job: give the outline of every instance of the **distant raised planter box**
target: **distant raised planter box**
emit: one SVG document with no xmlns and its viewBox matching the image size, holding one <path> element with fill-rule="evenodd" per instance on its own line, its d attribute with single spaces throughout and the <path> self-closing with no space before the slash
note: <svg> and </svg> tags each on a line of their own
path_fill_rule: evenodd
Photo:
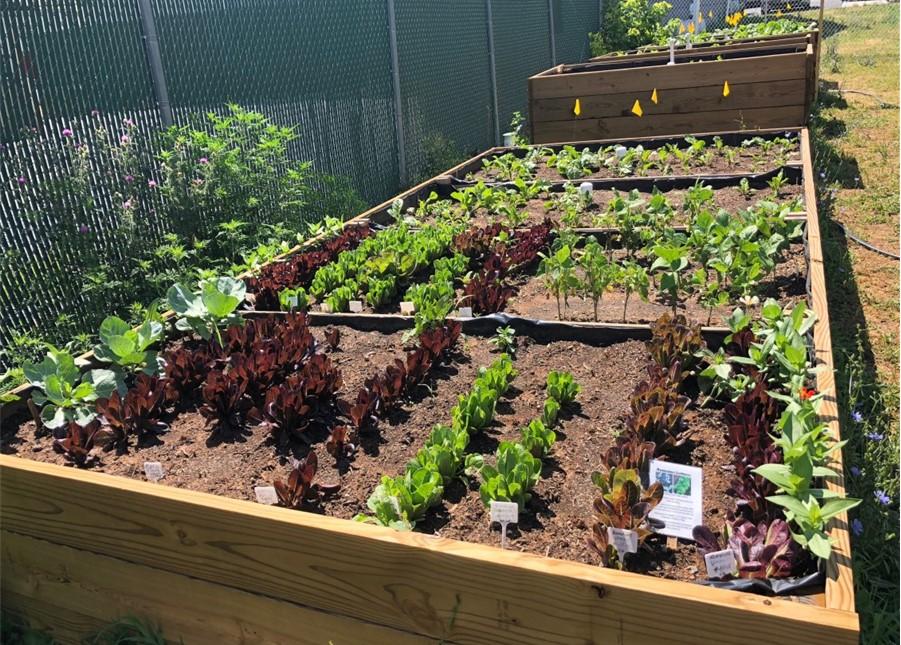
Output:
<svg viewBox="0 0 901 645">
<path fill-rule="evenodd" d="M 807 122 L 816 87 L 816 48 L 810 37 L 761 44 L 708 46 L 678 50 L 669 66 L 669 51 L 641 53 L 595 59 L 587 63 L 557 66 L 529 78 L 529 107 L 531 135 L 533 143 L 549 143 L 618 137 L 657 136 L 681 133 L 799 127 Z"/>
</svg>

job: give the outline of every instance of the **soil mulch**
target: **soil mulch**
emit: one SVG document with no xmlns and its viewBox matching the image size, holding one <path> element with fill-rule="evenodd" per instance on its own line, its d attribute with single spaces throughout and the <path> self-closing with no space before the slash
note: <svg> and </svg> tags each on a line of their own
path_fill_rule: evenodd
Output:
<svg viewBox="0 0 901 645">
<path fill-rule="evenodd" d="M 143 480 L 143 462 L 160 461 L 166 471 L 162 484 L 249 500 L 255 499 L 254 487 L 286 478 L 290 470 L 289 458 L 315 450 L 319 461 L 319 483 L 341 483 L 341 488 L 313 510 L 345 519 L 366 511 L 366 500 L 383 475 L 397 475 L 425 441 L 435 423 L 450 423 L 450 410 L 459 395 L 468 392 L 480 366 L 487 365 L 498 356 L 484 338 L 463 337 L 451 362 L 436 368 L 413 398 L 380 422 L 379 431 L 362 437 L 355 457 L 338 463 L 324 450 L 326 427 L 310 426 L 311 445 L 296 441 L 289 447 L 278 445 L 266 430 L 249 428 L 241 437 L 220 437 L 210 432 L 194 401 L 185 402 L 171 417 L 169 431 L 150 444 L 119 454 L 101 452 L 94 470 Z M 575 405 L 563 414 L 557 428 L 558 441 L 519 525 L 509 529 L 508 548 L 553 557 L 597 564 L 598 558 L 584 543 L 592 520 L 592 502 L 597 491 L 589 479 L 624 422 L 630 393 L 643 377 L 648 356 L 642 342 L 632 341 L 601 347 L 561 341 L 543 345 L 521 337 L 515 363 L 518 374 L 510 391 L 500 400 L 493 426 L 472 438 L 469 450 L 492 455 L 500 441 L 518 439 L 520 428 L 539 415 L 545 398 L 545 377 L 550 370 L 569 370 L 583 387 Z M 695 436 L 677 461 L 703 466 L 705 518 L 716 523 L 734 503 L 725 493 L 728 483 L 729 450 L 723 439 L 719 410 L 690 410 L 685 417 Z M 430 511 L 417 530 L 472 542 L 499 545 L 499 531 L 489 527 L 488 513 L 478 497 L 478 482 L 458 480 L 447 487 L 442 505 Z M 341 367 L 345 384 L 342 396 L 351 398 L 364 379 L 404 352 L 400 333 L 359 332 L 343 327 L 339 349 L 330 355 Z M 654 575 L 688 580 L 699 577 L 694 545 L 682 543 L 673 551 L 667 549 L 663 538 L 654 538 L 654 550 L 639 554 L 634 567 Z M 64 458 L 52 450 L 52 439 L 45 434 L 36 435 L 33 421 L 3 424 L 1 452 L 40 461 L 63 464 Z M 323 329 L 313 331 L 322 340 Z"/>
<path fill-rule="evenodd" d="M 774 298 L 785 306 L 807 298 L 806 283 L 807 268 L 803 244 L 797 243 L 790 246 L 783 261 L 776 265 L 775 277 L 767 276 L 761 283 L 759 293 L 761 304 L 768 298 Z M 505 312 L 529 318 L 544 320 L 558 320 L 557 300 L 548 292 L 542 278 L 533 272 L 519 276 L 515 283 L 516 292 L 504 308 Z M 635 293 L 630 296 L 626 313 L 626 323 L 650 323 L 671 310 L 667 293 L 656 293 L 652 285 L 648 301 L 642 301 Z M 625 292 L 613 291 L 604 294 L 598 308 L 598 322 L 622 322 Z M 590 299 L 574 296 L 569 299 L 564 319 L 585 322 L 594 321 L 593 305 Z M 709 310 L 693 296 L 679 304 L 679 311 L 690 320 L 707 324 Z M 718 324 L 730 315 L 737 304 L 732 304 L 714 309 L 710 324 Z"/>
</svg>

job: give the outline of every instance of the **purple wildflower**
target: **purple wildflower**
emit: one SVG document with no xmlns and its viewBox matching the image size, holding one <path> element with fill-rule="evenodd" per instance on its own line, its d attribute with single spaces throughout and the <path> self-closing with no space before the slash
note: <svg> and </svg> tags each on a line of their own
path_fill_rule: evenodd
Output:
<svg viewBox="0 0 901 645">
<path fill-rule="evenodd" d="M 127 183 L 131 183 L 134 181 L 134 177 L 133 176 L 129 174 L 124 177 L 124 181 Z"/>
<path fill-rule="evenodd" d="M 63 137 L 70 138 L 73 136 L 73 131 L 69 128 L 64 128 L 61 133 Z"/>
<path fill-rule="evenodd" d="M 25 185 L 27 182 L 26 176 L 25 178 L 24 176 L 19 176 L 17 179 L 18 184 L 21 186 L 21 185 Z"/>
<path fill-rule="evenodd" d="M 82 225 L 79 225 L 78 232 L 81 234 L 86 234 L 90 232 L 91 230 L 90 226 L 84 224 L 80 224 Z"/>
<path fill-rule="evenodd" d="M 133 203 L 131 199 L 127 199 L 122 205 L 123 209 L 129 210 L 133 207 Z"/>
<path fill-rule="evenodd" d="M 198 161 L 199 164 L 202 165 L 206 165 L 210 162 L 209 161 L 207 157 L 201 157 Z"/>
<path fill-rule="evenodd" d="M 858 410 L 854 410 L 851 415 L 852 420 L 857 423 L 862 423 L 863 421 L 863 417 L 862 413 Z"/>
<path fill-rule="evenodd" d="M 851 523 L 851 529 L 853 534 L 858 537 L 863 534 L 864 528 L 863 524 L 860 519 L 854 518 Z"/>
<path fill-rule="evenodd" d="M 150 179 L 149 181 L 148 179 L 148 188 L 150 188 L 152 189 L 157 187 L 157 183 L 154 179 Z"/>
<path fill-rule="evenodd" d="M 876 432 L 870 432 L 865 435 L 867 439 L 872 441 L 879 442 L 884 439 L 884 434 Z"/>
<path fill-rule="evenodd" d="M 91 116 L 93 117 L 97 117 L 100 115 L 100 111 L 96 109 L 93 109 L 91 112 Z"/>
<path fill-rule="evenodd" d="M 861 473 L 860 468 L 856 466 L 851 466 L 849 469 L 850 474 L 854 477 L 859 477 Z"/>
<path fill-rule="evenodd" d="M 123 134 L 120 138 L 120 144 L 125 145 L 129 143 L 130 139 L 129 135 Z"/>
<path fill-rule="evenodd" d="M 128 127 L 133 127 L 134 125 L 134 121 L 130 118 L 125 118 L 123 121 L 124 125 Z"/>
<path fill-rule="evenodd" d="M 885 492 L 885 491 L 880 489 L 874 492 L 874 496 L 877 502 L 884 506 L 891 504 L 891 499 Z"/>
</svg>

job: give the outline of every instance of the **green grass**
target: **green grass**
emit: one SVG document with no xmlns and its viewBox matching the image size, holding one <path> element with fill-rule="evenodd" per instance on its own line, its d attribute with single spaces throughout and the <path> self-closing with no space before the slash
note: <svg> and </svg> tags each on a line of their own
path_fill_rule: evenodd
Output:
<svg viewBox="0 0 901 645">
<path fill-rule="evenodd" d="M 851 515 L 852 527 L 858 529 L 852 541 L 857 603 L 861 621 L 863 643 L 899 643 L 899 612 L 898 311 L 898 264 L 852 243 L 829 220 L 840 221 L 859 236 L 886 250 L 898 252 L 899 214 L 898 77 L 899 73 L 898 4 L 826 11 L 826 33 L 821 64 L 821 102 L 811 122 L 818 187 L 818 203 L 823 233 L 838 395 L 845 448 L 846 483 L 849 494 L 864 501 Z M 882 491 L 891 499 L 887 506 L 876 500 L 876 491 Z"/>
</svg>

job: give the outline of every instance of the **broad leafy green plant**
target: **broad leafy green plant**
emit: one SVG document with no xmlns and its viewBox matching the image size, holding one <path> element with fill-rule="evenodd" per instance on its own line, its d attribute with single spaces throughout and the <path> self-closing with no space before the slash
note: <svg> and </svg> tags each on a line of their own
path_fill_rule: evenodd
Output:
<svg viewBox="0 0 901 645">
<path fill-rule="evenodd" d="M 183 331 L 193 331 L 207 341 L 214 336 L 221 343 L 220 327 L 234 326 L 243 324 L 243 318 L 236 311 L 246 294 L 246 287 L 242 280 L 229 277 L 220 277 L 213 280 L 203 281 L 196 292 L 181 284 L 174 284 L 167 292 L 168 305 L 180 316 L 176 322 L 176 328 Z"/>
<path fill-rule="evenodd" d="M 102 362 L 111 363 L 129 372 L 142 371 L 150 376 L 160 372 L 161 366 L 155 351 L 147 351 L 149 347 L 161 339 L 163 334 L 163 326 L 160 321 L 149 317 L 137 328 L 133 329 L 123 320 L 115 316 L 109 316 L 102 323 L 99 331 L 100 343 L 96 345 L 93 350 L 95 357 Z"/>
</svg>

